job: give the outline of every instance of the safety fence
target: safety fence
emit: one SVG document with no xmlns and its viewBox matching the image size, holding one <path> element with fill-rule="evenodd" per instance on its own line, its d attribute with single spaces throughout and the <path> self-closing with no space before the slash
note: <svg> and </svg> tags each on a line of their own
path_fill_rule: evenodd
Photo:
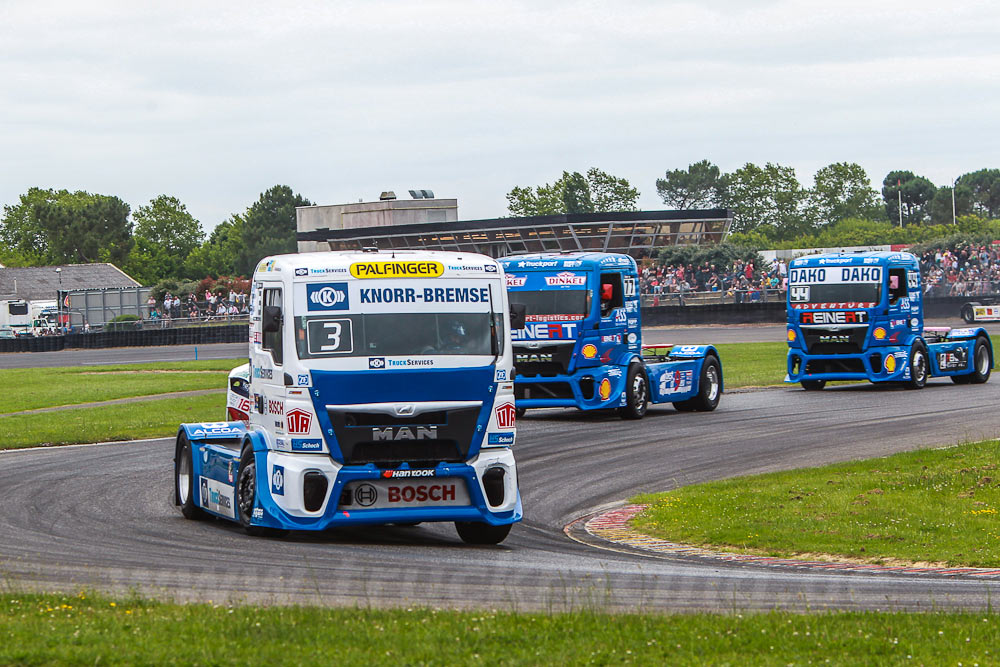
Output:
<svg viewBox="0 0 1000 667">
<path fill-rule="evenodd" d="M 180 345 L 247 342 L 249 333 L 247 323 L 216 326 L 156 329 L 146 329 L 130 331 L 109 331 L 8 339 L 0 339 L 0 353 L 9 352 L 38 352 L 82 348 L 142 347 L 151 346 Z"/>
</svg>

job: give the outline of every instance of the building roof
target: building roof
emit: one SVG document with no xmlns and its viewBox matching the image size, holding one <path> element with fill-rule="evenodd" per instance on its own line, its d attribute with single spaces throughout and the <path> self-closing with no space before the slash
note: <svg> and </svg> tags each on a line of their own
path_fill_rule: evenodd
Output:
<svg viewBox="0 0 1000 667">
<path fill-rule="evenodd" d="M 131 287 L 141 286 L 135 280 L 110 263 L 96 263 L 38 267 L 18 267 L 0 268 L 0 300 L 14 299 L 37 300 L 56 300 L 58 290 L 74 290 Z"/>
</svg>

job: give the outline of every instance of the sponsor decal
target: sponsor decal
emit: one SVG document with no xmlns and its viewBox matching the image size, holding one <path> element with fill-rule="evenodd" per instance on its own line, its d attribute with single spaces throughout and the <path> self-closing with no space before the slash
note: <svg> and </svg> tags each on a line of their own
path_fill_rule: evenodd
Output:
<svg viewBox="0 0 1000 667">
<path fill-rule="evenodd" d="M 493 264 L 486 264 L 484 267 L 485 272 L 494 273 L 498 272 L 497 266 Z"/>
<path fill-rule="evenodd" d="M 252 341 L 254 345 L 260 346 L 262 343 L 262 335 L 260 331 L 254 331 Z"/>
<path fill-rule="evenodd" d="M 516 411 L 514 404 L 510 403 L 505 403 L 495 408 L 495 413 L 497 424 L 500 429 L 513 429 L 515 425 Z"/>
<path fill-rule="evenodd" d="M 634 333 L 629 333 L 628 336 L 628 343 L 630 344 L 636 344 L 638 339 L 636 334 Z"/>
<path fill-rule="evenodd" d="M 855 308 L 874 308 L 877 304 L 874 302 L 816 302 L 818 303 L 796 304 L 790 304 L 791 308 L 800 310 L 815 309 L 833 309 L 844 308 L 848 309 Z"/>
<path fill-rule="evenodd" d="M 323 447 L 322 441 L 318 439 L 307 439 L 293 438 L 291 441 L 291 451 L 320 451 Z"/>
<path fill-rule="evenodd" d="M 527 276 L 516 276 L 508 274 L 505 277 L 506 287 L 522 287 L 526 284 Z"/>
<path fill-rule="evenodd" d="M 495 382 L 503 382 L 507 381 L 508 377 L 508 371 L 505 369 L 496 369 L 495 374 Z"/>
<path fill-rule="evenodd" d="M 363 262 L 355 263 L 350 266 L 350 272 L 353 277 L 361 279 L 401 278 L 431 278 L 440 277 L 444 271 L 444 267 L 440 262 L 432 261 L 377 261 L 373 262 Z"/>
<path fill-rule="evenodd" d="M 801 314 L 800 324 L 822 325 L 841 324 L 864 324 L 868 322 L 868 313 L 865 311 L 834 311 L 832 312 L 805 312 Z"/>
<path fill-rule="evenodd" d="M 514 355 L 515 364 L 534 363 L 549 363 L 554 361 L 554 353 L 518 353 Z"/>
<path fill-rule="evenodd" d="M 273 368 L 264 368 L 255 366 L 253 369 L 253 377 L 260 379 L 266 379 L 268 380 L 273 379 Z"/>
<path fill-rule="evenodd" d="M 592 344 L 585 344 L 581 349 L 581 353 L 585 358 L 590 359 L 594 358 L 597 354 L 597 347 Z"/>
<path fill-rule="evenodd" d="M 200 498 L 202 507 L 209 510 L 235 519 L 234 487 L 203 476 L 200 479 Z"/>
<path fill-rule="evenodd" d="M 297 386 L 308 386 L 309 384 L 310 376 L 307 374 L 298 374 L 297 377 Z"/>
<path fill-rule="evenodd" d="M 968 368 L 968 350 L 963 347 L 952 350 L 938 353 L 938 365 L 941 370 L 960 370 Z"/>
<path fill-rule="evenodd" d="M 373 485 L 365 483 L 358 486 L 354 492 L 354 499 L 357 504 L 363 507 L 367 507 L 373 505 L 378 499 L 378 491 Z"/>
<path fill-rule="evenodd" d="M 373 427 L 371 431 L 373 441 L 421 440 L 430 439 L 438 439 L 437 426 L 401 426 L 397 427 Z"/>
<path fill-rule="evenodd" d="M 602 400 L 608 400 L 611 394 L 611 384 L 609 378 L 603 378 L 599 386 L 599 395 Z"/>
<path fill-rule="evenodd" d="M 513 432 L 502 432 L 500 433 L 492 433 L 488 434 L 488 444 L 493 445 L 514 445 L 515 435 Z"/>
<path fill-rule="evenodd" d="M 819 259 L 818 262 L 820 264 L 839 265 L 837 264 L 849 264 L 853 262 L 853 258 L 827 258 Z"/>
<path fill-rule="evenodd" d="M 387 500 L 391 503 L 404 503 L 434 501 L 454 501 L 456 496 L 455 484 L 436 484 L 434 485 L 427 485 L 405 486 L 401 487 L 391 486 L 387 488 Z"/>
<path fill-rule="evenodd" d="M 261 508 L 255 508 L 253 511 L 252 518 L 255 519 L 262 519 L 263 517 L 263 509 Z"/>
<path fill-rule="evenodd" d="M 410 469 L 406 470 L 387 470 L 382 472 L 381 476 L 386 479 L 407 478 L 416 478 L 435 477 L 438 472 L 434 469 Z"/>
<path fill-rule="evenodd" d="M 229 483 L 232 484 L 234 480 L 234 473 L 233 469 L 236 462 L 230 459 L 227 466 L 227 474 Z"/>
<path fill-rule="evenodd" d="M 608 377 L 621 377 L 622 373 L 621 368 L 617 367 L 612 367 L 608 369 L 607 374 Z"/>
<path fill-rule="evenodd" d="M 386 367 L 386 361 L 384 357 L 369 357 L 369 369 L 382 369 Z"/>
<path fill-rule="evenodd" d="M 638 327 L 638 319 L 636 318 L 629 318 L 628 321 L 627 326 L 630 328 L 634 328 Z"/>
<path fill-rule="evenodd" d="M 466 288 L 462 287 L 449 287 L 447 288 L 361 288 L 359 292 L 361 304 L 421 303 L 488 303 L 490 299 L 489 289 L 485 287 Z"/>
<path fill-rule="evenodd" d="M 554 276 L 545 276 L 544 279 L 547 286 L 581 286 L 586 284 L 586 275 L 577 274 L 572 272 L 565 271 L 559 273 Z"/>
<path fill-rule="evenodd" d="M 532 314 L 530 315 L 526 315 L 525 320 L 527 322 L 546 322 L 565 321 L 582 320 L 585 316 L 581 314 Z"/>
<path fill-rule="evenodd" d="M 308 269 L 306 268 L 295 268 L 294 273 L 295 276 L 303 276 L 308 275 Z"/>
<path fill-rule="evenodd" d="M 226 422 L 220 422 L 216 423 L 201 423 L 192 431 L 192 435 L 198 437 L 227 436 L 242 435 L 243 429 L 232 426 Z"/>
<path fill-rule="evenodd" d="M 578 322 L 572 322 L 570 323 L 526 323 L 524 328 L 510 331 L 514 340 L 551 339 L 571 339 L 576 337 Z"/>
<path fill-rule="evenodd" d="M 975 335 L 977 330 L 972 328 L 963 328 L 959 329 L 953 329 L 948 333 L 949 337 L 953 338 L 966 337 L 970 337 Z"/>
<path fill-rule="evenodd" d="M 266 399 L 266 414 L 277 415 L 284 415 L 284 405 L 282 400 Z"/>
<path fill-rule="evenodd" d="M 659 391 L 661 395 L 666 395 L 691 391 L 693 380 L 693 370 L 677 370 L 666 372 L 661 375 L 659 383 Z"/>
<path fill-rule="evenodd" d="M 388 359 L 386 362 L 388 367 L 425 367 L 434 365 L 434 360 L 430 359 Z"/>
<path fill-rule="evenodd" d="M 284 467 L 279 465 L 274 465 L 271 476 L 271 491 L 273 495 L 284 496 Z"/>
<path fill-rule="evenodd" d="M 910 308 L 910 300 L 907 296 L 899 300 L 899 306 L 901 310 L 906 310 Z"/>
<path fill-rule="evenodd" d="M 818 284 L 822 283 L 829 284 L 858 282 L 863 283 L 879 283 L 882 279 L 882 268 L 878 266 L 853 266 L 838 268 L 808 268 L 788 269 L 788 280 L 790 287 L 800 283 L 811 284 Z"/>
<path fill-rule="evenodd" d="M 340 267 L 336 268 L 310 268 L 310 274 L 314 275 L 335 274 L 345 274 L 348 272 L 347 268 Z"/>
<path fill-rule="evenodd" d="M 550 261 L 528 260 L 523 260 L 516 262 L 518 268 L 523 268 L 527 267 L 532 268 L 546 268 L 555 267 L 561 264 L 557 261 Z"/>
<path fill-rule="evenodd" d="M 308 411 L 296 408 L 287 412 L 286 419 L 289 434 L 308 434 L 310 429 L 312 416 Z"/>
<path fill-rule="evenodd" d="M 627 317 L 627 313 L 624 308 L 619 308 L 614 311 L 614 320 L 616 325 L 627 325 L 628 318 Z"/>
<path fill-rule="evenodd" d="M 622 339 L 621 334 L 616 334 L 612 335 L 605 335 L 601 337 L 601 343 L 621 343 Z"/>
<path fill-rule="evenodd" d="M 349 310 L 348 288 L 347 283 L 340 283 L 312 283 L 306 285 L 307 297 L 307 310 L 312 311 Z"/>
<path fill-rule="evenodd" d="M 276 448 L 281 451 L 291 451 L 291 448 L 287 439 L 281 438 L 276 438 Z"/>
</svg>

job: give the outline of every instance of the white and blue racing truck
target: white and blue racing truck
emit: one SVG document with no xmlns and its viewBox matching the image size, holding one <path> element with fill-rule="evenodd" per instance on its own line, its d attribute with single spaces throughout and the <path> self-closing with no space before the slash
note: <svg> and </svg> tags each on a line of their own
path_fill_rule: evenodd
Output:
<svg viewBox="0 0 1000 667">
<path fill-rule="evenodd" d="M 309 253 L 265 258 L 253 274 L 249 336 L 250 364 L 231 373 L 228 407 L 230 422 L 183 424 L 177 434 L 175 463 L 176 501 L 186 518 L 214 516 L 240 523 L 250 534 L 272 534 L 290 530 L 322 530 L 337 526 L 454 521 L 460 538 L 469 543 L 494 544 L 503 540 L 522 515 L 514 456 L 515 410 L 512 375 L 511 325 L 503 271 L 495 260 L 475 254 L 398 251 Z"/>
</svg>

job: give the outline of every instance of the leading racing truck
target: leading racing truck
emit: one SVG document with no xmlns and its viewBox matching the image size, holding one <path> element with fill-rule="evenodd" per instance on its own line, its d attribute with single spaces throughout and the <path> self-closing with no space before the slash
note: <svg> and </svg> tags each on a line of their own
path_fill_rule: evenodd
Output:
<svg viewBox="0 0 1000 667">
<path fill-rule="evenodd" d="M 789 264 L 787 302 L 787 375 L 784 382 L 799 383 L 805 390 L 820 390 L 831 380 L 867 380 L 871 382 L 900 382 L 913 389 L 923 388 L 929 377 L 950 377 L 955 384 L 986 383 L 994 363 L 990 337 L 983 328 L 924 328 L 922 286 L 918 260 L 913 254 L 902 252 L 864 252 L 823 254 L 799 258 Z"/>
<path fill-rule="evenodd" d="M 512 308 L 524 310 L 524 328 L 514 330 L 515 388 L 518 412 L 529 408 L 574 407 L 583 410 L 615 408 L 624 419 L 643 418 L 649 403 L 672 403 L 680 411 L 713 411 L 718 404 L 723 390 L 722 368 L 717 351 L 711 345 L 642 346 L 637 262 L 630 255 L 594 252 L 536 253 L 502 259 Z"/>
<path fill-rule="evenodd" d="M 516 436 L 509 309 L 502 268 L 494 259 L 474 254 L 397 251 L 392 254 L 375 251 L 311 253 L 270 257 L 261 262 L 253 275 L 249 335 L 250 365 L 230 374 L 230 422 L 182 424 L 177 435 L 175 463 L 176 501 L 185 517 L 215 516 L 242 524 L 250 534 L 272 534 L 290 530 L 323 530 L 335 526 L 453 521 L 464 542 L 498 544 L 522 516 L 513 448 Z"/>
</svg>

